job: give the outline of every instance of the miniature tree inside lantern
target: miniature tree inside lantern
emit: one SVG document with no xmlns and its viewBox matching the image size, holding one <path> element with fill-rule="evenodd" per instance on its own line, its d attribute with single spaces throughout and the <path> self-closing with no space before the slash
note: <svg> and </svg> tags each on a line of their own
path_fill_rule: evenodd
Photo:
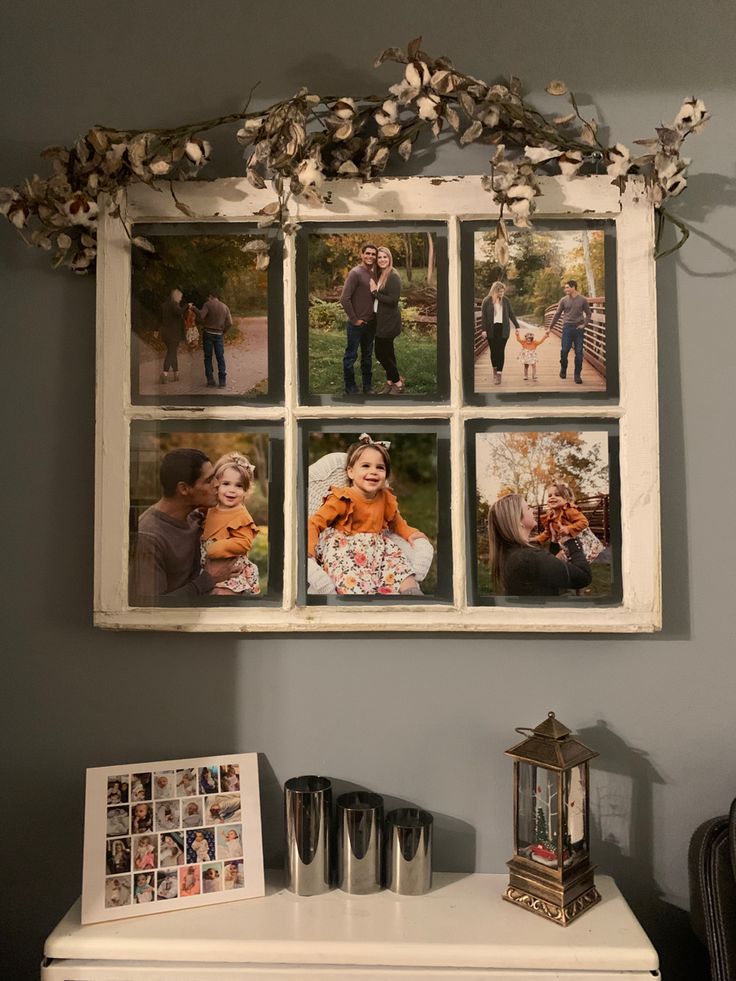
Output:
<svg viewBox="0 0 736 981">
<path fill-rule="evenodd" d="M 516 729 L 527 738 L 506 752 L 514 759 L 515 824 L 514 857 L 509 861 L 510 879 L 504 898 L 564 926 L 600 900 L 593 878 L 593 870 L 589 858 L 589 821 L 588 814 L 589 760 L 598 755 L 571 736 L 571 731 L 550 712 L 547 719 L 534 729 Z"/>
</svg>

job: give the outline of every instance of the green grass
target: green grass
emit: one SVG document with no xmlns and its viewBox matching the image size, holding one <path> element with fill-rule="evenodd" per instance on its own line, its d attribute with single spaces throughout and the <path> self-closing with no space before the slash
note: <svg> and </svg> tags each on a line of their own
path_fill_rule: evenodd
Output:
<svg viewBox="0 0 736 981">
<path fill-rule="evenodd" d="M 396 339 L 395 348 L 400 373 L 406 380 L 406 392 L 412 394 L 434 394 L 437 390 L 437 353 L 436 342 L 433 338 L 421 337 L 406 331 Z M 342 364 L 346 336 L 344 331 L 311 331 L 309 339 L 310 392 L 314 394 L 343 394 L 343 371 Z M 385 373 L 374 357 L 373 368 L 373 385 L 379 389 L 386 381 Z M 356 380 L 360 385 L 360 363 L 359 358 L 355 367 Z"/>
</svg>

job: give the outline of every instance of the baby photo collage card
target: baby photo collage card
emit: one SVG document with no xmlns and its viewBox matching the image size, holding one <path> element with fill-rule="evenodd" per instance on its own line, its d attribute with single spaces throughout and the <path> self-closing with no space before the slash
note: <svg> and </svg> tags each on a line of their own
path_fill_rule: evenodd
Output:
<svg viewBox="0 0 736 981">
<path fill-rule="evenodd" d="M 87 771 L 82 921 L 86 923 L 261 896 L 265 894 L 258 783 L 257 753 L 93 768 Z"/>
</svg>

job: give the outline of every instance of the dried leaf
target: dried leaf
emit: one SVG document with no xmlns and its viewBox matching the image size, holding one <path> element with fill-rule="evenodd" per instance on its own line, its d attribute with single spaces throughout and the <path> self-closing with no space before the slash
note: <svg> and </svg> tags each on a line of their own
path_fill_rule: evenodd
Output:
<svg viewBox="0 0 736 981">
<path fill-rule="evenodd" d="M 390 123 L 380 127 L 379 131 L 381 135 L 386 138 L 392 138 L 400 134 L 402 128 L 400 124 L 396 123 Z"/>
<path fill-rule="evenodd" d="M 142 236 L 134 236 L 131 241 L 134 246 L 144 251 L 155 254 L 157 250 L 153 244 L 146 238 Z"/>
<path fill-rule="evenodd" d="M 255 168 L 249 166 L 246 169 L 246 178 L 251 185 L 259 189 L 264 189 L 266 185 L 265 181 Z"/>
<path fill-rule="evenodd" d="M 278 213 L 281 206 L 279 200 L 270 202 L 261 209 L 254 213 L 261 215 L 274 215 Z"/>
<path fill-rule="evenodd" d="M 446 106 L 445 111 L 445 117 L 448 123 L 455 132 L 459 132 L 460 126 L 461 125 L 460 116 L 454 108 L 450 106 Z"/>
<path fill-rule="evenodd" d="M 475 120 L 465 131 L 460 138 L 460 145 L 466 145 L 477 140 L 483 130 L 482 122 Z"/>
<path fill-rule="evenodd" d="M 422 40 L 422 36 L 418 36 L 410 41 L 407 47 L 407 54 L 409 59 L 413 60 L 417 59 L 420 52 Z"/>
<path fill-rule="evenodd" d="M 255 266 L 258 271 L 264 271 L 269 268 L 270 260 L 270 256 L 264 253 L 257 254 Z"/>
<path fill-rule="evenodd" d="M 383 50 L 374 63 L 374 67 L 377 68 L 385 61 L 391 61 L 404 64 L 407 62 L 407 58 L 405 54 L 400 48 L 394 47 L 390 47 Z"/>
<path fill-rule="evenodd" d="M 463 110 L 469 119 L 473 119 L 475 114 L 476 104 L 472 97 L 467 94 L 467 92 L 460 92 L 458 98 Z"/>
<path fill-rule="evenodd" d="M 659 144 L 659 140 L 656 138 L 648 138 L 646 139 L 633 140 L 634 144 L 651 147 Z"/>
<path fill-rule="evenodd" d="M 250 240 L 241 246 L 241 250 L 246 253 L 264 253 L 269 251 L 269 245 L 264 239 L 257 239 L 255 240 Z M 279 203 L 275 202 L 277 208 L 279 207 Z M 263 213 L 263 210 L 257 214 Z"/>
<path fill-rule="evenodd" d="M 399 144 L 398 149 L 398 153 L 401 159 L 405 161 L 408 161 L 412 153 L 412 142 L 410 139 L 406 139 Z"/>
<path fill-rule="evenodd" d="M 346 160 L 339 165 L 337 172 L 339 174 L 349 176 L 354 176 L 359 174 L 359 170 L 355 163 L 351 160 Z"/>
<path fill-rule="evenodd" d="M 553 96 L 562 96 L 568 93 L 568 89 L 565 83 L 560 80 L 553 80 L 548 83 L 545 89 L 547 93 Z"/>
<path fill-rule="evenodd" d="M 176 208 L 182 213 L 191 218 L 197 217 L 193 209 L 183 202 L 177 199 L 176 198 L 175 203 Z"/>
<path fill-rule="evenodd" d="M 577 118 L 576 113 L 572 113 L 566 114 L 553 117 L 553 124 L 561 126 L 567 125 Z"/>
<path fill-rule="evenodd" d="M 98 153 L 103 153 L 108 149 L 109 141 L 107 134 L 101 129 L 96 127 L 88 132 L 86 139 Z"/>
<path fill-rule="evenodd" d="M 333 133 L 334 138 L 342 141 L 350 139 L 353 135 L 354 129 L 352 121 L 348 121 L 339 126 Z"/>
<path fill-rule="evenodd" d="M 509 89 L 511 93 L 517 96 L 521 96 L 522 91 L 522 87 L 521 80 L 516 76 L 512 75 L 509 80 Z"/>
</svg>

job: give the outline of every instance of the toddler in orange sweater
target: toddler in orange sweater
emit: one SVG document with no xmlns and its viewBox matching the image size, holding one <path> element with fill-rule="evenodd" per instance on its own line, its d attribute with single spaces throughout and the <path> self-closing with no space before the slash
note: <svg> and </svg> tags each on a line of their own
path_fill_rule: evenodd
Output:
<svg viewBox="0 0 736 981">
<path fill-rule="evenodd" d="M 322 506 L 308 520 L 308 555 L 317 559 L 334 583 L 337 594 L 397 594 L 422 595 L 412 568 L 401 548 L 388 536 L 393 531 L 410 543 L 428 536 L 410 526 L 400 514 L 396 497 L 388 488 L 391 465 L 387 444 L 374 442 L 368 434 L 362 434 L 357 442 L 349 447 L 346 460 L 348 487 L 332 487 Z"/>
<path fill-rule="evenodd" d="M 542 532 L 531 540 L 541 544 L 550 541 L 554 543 L 561 544 L 569 538 L 576 538 L 589 526 L 589 522 L 583 513 L 574 506 L 574 495 L 571 488 L 565 483 L 561 481 L 555 481 L 546 488 L 547 504 L 547 510 L 541 517 Z"/>
<path fill-rule="evenodd" d="M 215 463 L 215 476 L 218 481 L 216 506 L 208 510 L 202 529 L 202 564 L 206 559 L 227 558 L 237 558 L 237 568 L 231 577 L 215 586 L 210 595 L 239 595 L 245 593 L 256 594 L 260 592 L 258 567 L 248 558 L 248 553 L 259 530 L 243 503 L 252 483 L 255 468 L 243 454 L 233 452 L 223 456 Z"/>
<path fill-rule="evenodd" d="M 531 366 L 532 370 L 532 380 L 537 381 L 537 364 L 538 360 L 537 349 L 548 338 L 550 333 L 549 329 L 546 330 L 544 336 L 537 340 L 532 330 L 525 333 L 522 340 L 518 327 L 515 331 L 515 337 L 522 349 L 518 356 L 518 360 L 522 363 L 524 371 L 524 380 L 528 380 L 529 367 Z"/>
</svg>

